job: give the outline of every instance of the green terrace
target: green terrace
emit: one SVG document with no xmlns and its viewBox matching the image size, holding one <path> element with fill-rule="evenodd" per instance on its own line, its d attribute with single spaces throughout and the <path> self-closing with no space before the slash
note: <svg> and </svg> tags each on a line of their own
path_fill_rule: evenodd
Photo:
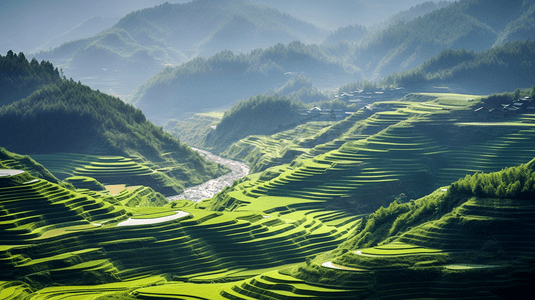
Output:
<svg viewBox="0 0 535 300">
<path fill-rule="evenodd" d="M 50 154 L 32 155 L 32 157 L 44 166 L 52 173 L 59 178 L 64 179 L 71 177 L 90 177 L 95 179 L 105 185 L 116 184 L 141 185 L 153 187 L 159 192 L 169 195 L 178 194 L 181 190 L 184 182 L 170 178 L 166 173 L 175 172 L 181 168 L 180 166 L 168 167 L 157 166 L 149 162 L 144 162 L 138 157 L 127 158 L 120 156 L 102 156 L 68 153 L 59 153 L 57 154 Z"/>
<path fill-rule="evenodd" d="M 281 198 L 280 203 L 295 198 L 329 202 L 342 200 L 353 207 L 362 207 L 356 213 L 376 209 L 368 199 L 383 199 L 404 193 L 411 197 L 419 197 L 439 187 L 475 172 L 488 172 L 523 163 L 535 156 L 533 135 L 535 130 L 525 126 L 535 123 L 534 115 L 520 115 L 516 118 L 504 120 L 507 126 L 485 126 L 478 123 L 472 107 L 479 105 L 480 100 L 477 96 L 452 94 L 423 94 L 406 96 L 402 101 L 380 102 L 372 104 L 372 115 L 366 119 L 362 110 L 345 120 L 323 128 L 321 135 L 351 118 L 355 118 L 350 126 L 343 126 L 346 131 L 327 142 L 308 149 L 300 145 L 293 145 L 288 140 L 276 142 L 272 137 L 254 136 L 234 144 L 242 159 L 249 159 L 261 169 L 282 162 L 280 154 L 290 152 L 291 147 L 301 146 L 293 154 L 304 152 L 289 165 L 270 168 L 259 176 L 249 176 L 249 180 L 237 185 L 224 199 L 216 200 L 209 208 L 230 210 L 243 209 L 257 202 L 264 202 L 263 197 Z M 238 145 L 247 141 L 256 141 L 242 148 Z M 276 134 L 281 138 L 290 132 Z M 268 154 L 260 154 L 263 148 Z M 515 128 L 510 123 L 519 124 Z"/>
<path fill-rule="evenodd" d="M 39 179 L 35 179 L 19 185 L 0 187 L 0 225 L 3 244 L 16 244 L 23 240 L 40 237 L 44 232 L 61 227 L 88 224 L 92 221 L 98 220 L 122 218 L 126 213 L 124 209 L 114 206 L 107 202 L 74 192 L 63 188 L 58 185 Z"/>
<path fill-rule="evenodd" d="M 187 213 L 179 219 L 167 219 L 173 212 L 168 208 L 143 208 L 144 214 L 131 217 L 140 221 L 140 225 L 116 226 L 127 218 L 122 195 L 114 196 L 84 188 L 74 192 L 42 180 L 23 177 L 31 180 L 18 184 L 12 180 L 14 176 L 28 176 L 22 174 L 1 178 L 6 181 L 0 189 L 1 203 L 0 211 L 2 244 L 0 248 L 0 262 L 3 272 L 0 279 L 15 280 L 48 280 L 65 286 L 44 289 L 35 294 L 36 299 L 54 299 L 62 294 L 83 298 L 92 295 L 104 295 L 142 286 L 138 281 L 144 279 L 150 282 L 161 281 L 156 275 L 170 274 L 176 280 L 198 282 L 211 282 L 231 274 L 237 278 L 250 277 L 260 274 L 261 270 L 301 262 L 307 257 L 333 249 L 348 237 L 351 231 L 360 221 L 360 217 L 337 211 L 323 211 L 316 208 L 305 211 L 297 211 L 289 207 L 285 209 L 272 207 L 269 212 L 215 212 L 187 207 L 181 208 Z M 6 287 L 1 293 L 22 294 L 27 292 L 28 286 L 14 284 Z M 80 282 L 86 284 L 100 284 L 92 288 L 76 287 Z"/>
</svg>

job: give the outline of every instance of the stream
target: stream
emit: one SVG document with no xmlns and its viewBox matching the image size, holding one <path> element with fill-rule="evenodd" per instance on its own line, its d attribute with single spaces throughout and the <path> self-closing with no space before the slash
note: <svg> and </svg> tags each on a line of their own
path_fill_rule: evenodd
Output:
<svg viewBox="0 0 535 300">
<path fill-rule="evenodd" d="M 169 197 L 166 199 L 170 201 L 174 200 L 185 199 L 197 202 L 212 197 L 226 187 L 232 185 L 234 181 L 239 179 L 245 176 L 249 173 L 250 169 L 247 165 L 241 162 L 223 158 L 201 149 L 191 148 L 194 150 L 205 156 L 205 158 L 230 168 L 231 172 L 217 178 L 196 186 L 188 188 L 181 194 Z"/>
</svg>

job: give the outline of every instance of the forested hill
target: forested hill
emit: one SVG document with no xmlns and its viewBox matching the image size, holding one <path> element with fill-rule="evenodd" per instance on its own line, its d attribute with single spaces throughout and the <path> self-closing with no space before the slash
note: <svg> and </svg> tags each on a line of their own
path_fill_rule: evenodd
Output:
<svg viewBox="0 0 535 300">
<path fill-rule="evenodd" d="M 476 52 L 469 50 L 445 50 L 435 57 L 425 62 L 421 65 L 409 71 L 390 75 L 383 80 L 384 84 L 408 87 L 415 86 L 422 86 L 439 83 L 449 86 L 454 85 L 457 89 L 483 93 L 493 93 L 505 90 L 513 90 L 518 87 L 528 87 L 535 83 L 535 41 L 527 40 L 525 41 L 517 41 L 494 47 L 482 52 Z"/>
<path fill-rule="evenodd" d="M 55 82 L 61 79 L 58 69 L 53 67 L 52 63 L 45 61 L 39 62 L 34 58 L 30 63 L 22 52 L 18 54 L 8 51 L 5 57 L 0 54 L 0 106 L 8 104 L 25 97 L 29 95 L 34 91 L 43 85 Z"/>
<path fill-rule="evenodd" d="M 363 40 L 352 47 L 346 56 L 355 65 L 360 67 L 368 78 L 380 78 L 394 72 L 406 71 L 437 55 L 444 49 L 460 49 L 464 48 L 476 51 L 481 51 L 512 39 L 526 39 L 533 36 L 533 19 L 532 15 L 535 8 L 535 0 L 514 0 L 510 1 L 496 0 L 481 1 L 475 0 L 462 0 L 453 3 L 446 7 L 431 12 L 408 22 L 400 22 L 369 35 Z M 344 45 L 331 48 L 334 53 L 340 53 Z"/>
<path fill-rule="evenodd" d="M 253 4 L 245 0 L 199 0 L 180 4 L 165 4 L 133 12 L 127 15 L 112 27 L 92 37 L 66 43 L 50 51 L 37 53 L 38 59 L 49 60 L 63 68 L 67 76 L 77 78 L 92 76 L 96 78 L 93 87 L 107 92 L 111 86 L 116 91 L 122 90 L 123 95 L 129 95 L 137 86 L 168 65 L 177 65 L 199 55 L 207 57 L 225 49 L 237 52 L 248 52 L 254 49 L 268 47 L 278 43 L 288 43 L 295 40 L 306 42 L 320 42 L 324 34 L 319 28 L 294 18 L 273 8 L 261 5 Z M 121 82 L 121 86 L 113 85 L 112 80 Z M 110 77 L 107 81 L 102 79 Z"/>
<path fill-rule="evenodd" d="M 279 44 L 264 50 L 258 49 L 246 54 L 237 55 L 229 51 L 223 51 L 207 59 L 203 58 L 197 58 L 182 65 L 174 68 L 167 68 L 149 80 L 139 87 L 128 102 L 143 110 L 149 119 L 158 123 L 163 123 L 168 119 L 183 117 L 185 113 L 200 112 L 224 106 L 228 109 L 233 104 L 249 97 L 283 85 L 296 73 L 302 73 L 317 83 L 336 85 L 337 82 L 361 79 L 357 68 L 343 63 L 333 59 L 318 46 L 314 45 L 306 45 L 300 42 L 293 42 L 287 45 Z"/>
<path fill-rule="evenodd" d="M 304 103 L 290 100 L 289 98 L 278 96 L 272 96 L 258 95 L 247 100 L 241 101 L 233 106 L 230 110 L 225 113 L 221 121 L 217 126 L 215 130 L 210 131 L 205 139 L 203 146 L 218 152 L 235 142 L 250 135 L 263 135 L 270 134 L 283 129 L 293 128 L 299 124 L 300 110 L 305 108 Z"/>
<path fill-rule="evenodd" d="M 176 171 L 176 173 L 168 176 L 180 178 L 181 182 L 174 182 L 178 185 L 189 185 L 193 182 L 202 182 L 225 173 L 226 169 L 219 168 L 217 164 L 207 161 L 200 155 L 146 119 L 142 111 L 118 99 L 71 80 L 64 79 L 44 86 L 33 93 L 28 97 L 4 106 L 0 107 L 0 139 L 2 146 L 10 151 L 27 154 L 77 153 L 103 155 L 117 155 L 136 158 L 140 161 L 147 162 L 153 167 Z"/>
</svg>

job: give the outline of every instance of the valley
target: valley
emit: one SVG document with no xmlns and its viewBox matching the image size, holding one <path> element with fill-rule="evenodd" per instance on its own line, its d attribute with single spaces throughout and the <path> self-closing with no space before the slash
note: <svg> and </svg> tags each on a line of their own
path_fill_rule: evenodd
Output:
<svg viewBox="0 0 535 300">
<path fill-rule="evenodd" d="M 77 299 L 106 300 L 175 299 L 194 300 L 389 299 L 524 299 L 535 282 L 535 42 L 535 0 L 378 1 L 174 0 L 96 1 L 93 5 L 84 0 L 32 2 L 32 8 L 13 2 L 0 4 L 0 21 L 10 33 L 0 34 L 0 40 L 20 47 L 0 56 L 0 299 L 43 300 Z"/>
</svg>

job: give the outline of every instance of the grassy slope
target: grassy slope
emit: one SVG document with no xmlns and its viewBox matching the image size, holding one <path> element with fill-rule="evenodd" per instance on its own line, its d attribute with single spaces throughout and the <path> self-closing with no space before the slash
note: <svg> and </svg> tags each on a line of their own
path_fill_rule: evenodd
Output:
<svg viewBox="0 0 535 300">
<path fill-rule="evenodd" d="M 493 299 L 496 295 L 510 295 L 512 288 L 522 288 L 532 275 L 523 263 L 532 261 L 532 242 L 517 243 L 532 235 L 533 210 L 531 203 L 514 196 L 491 200 L 467 194 L 466 184 L 458 183 L 455 191 L 445 192 L 440 189 L 425 198 L 380 209 L 365 220 L 337 209 L 325 210 L 324 205 L 326 189 L 334 189 L 329 183 L 349 175 L 348 170 L 363 169 L 361 163 L 352 162 L 346 147 L 335 152 L 329 151 L 314 160 L 302 159 L 302 165 L 280 167 L 288 171 L 302 169 L 285 175 L 286 183 L 274 181 L 267 189 L 277 190 L 276 186 L 295 181 L 285 195 L 262 196 L 255 200 L 250 193 L 255 187 L 251 181 L 236 185 L 233 192 L 229 192 L 225 208 L 232 211 L 215 212 L 200 208 L 213 206 L 208 200 L 195 206 L 182 201 L 163 208 L 145 209 L 136 218 L 147 219 L 168 216 L 173 209 L 191 213 L 181 220 L 149 225 L 114 227 L 117 223 L 113 220 L 98 227 L 87 228 L 78 223 L 62 228 L 42 227 L 46 223 L 33 223 L 28 214 L 16 204 L 26 195 L 41 194 L 43 199 L 62 191 L 57 188 L 49 190 L 45 181 L 20 184 L 32 181 L 30 177 L 9 183 L 1 193 L 5 198 L 2 202 L 13 206 L 2 216 L 2 235 L 8 237 L 1 248 L 6 259 L 2 260 L 6 290 L 54 299 L 67 296 L 141 297 L 155 299 L 180 295 L 210 299 L 258 299 L 262 293 L 277 299 L 302 295 L 319 298 L 352 299 L 357 295 L 385 298 L 401 295 L 407 297 L 459 298 L 476 292 L 483 298 Z M 454 126 L 462 115 L 463 107 L 472 105 L 466 96 L 438 95 L 416 95 L 409 101 L 395 102 L 398 111 L 388 118 L 417 114 L 420 122 Z M 373 139 L 368 138 L 368 145 L 386 146 L 394 151 L 408 151 L 412 155 L 428 151 L 430 135 L 423 139 L 417 136 L 429 131 L 415 130 L 404 122 L 382 131 Z M 445 105 L 461 107 L 436 119 L 428 112 Z M 298 182 L 314 182 L 315 178 L 326 183 L 324 188 L 300 189 Z M 49 223 L 59 216 L 46 210 L 36 210 Z M 339 246 L 337 251 L 311 259 L 306 259 Z M 43 288 L 45 282 L 56 282 L 65 286 Z M 87 216 L 76 213 L 70 218 L 79 218 L 79 222 L 87 222 Z M 344 159 L 325 165 L 329 160 L 344 153 Z M 330 261 L 343 270 L 320 266 Z M 513 136 L 516 142 L 523 140 L 517 128 Z M 467 182 L 487 182 L 481 175 Z M 298 267 L 288 265 L 306 260 L 308 264 Z M 384 155 L 381 148 L 363 148 Z M 459 136 L 453 136 L 449 145 L 454 147 Z M 421 289 L 421 280 L 426 277 L 426 289 Z M 381 122 L 377 115 L 368 125 Z M 394 283 L 391 268 L 384 269 L 389 265 L 396 270 Z M 98 284 L 89 289 L 77 285 Z M 327 169 L 337 175 L 322 175 Z M 150 288 L 140 288 L 149 283 L 157 285 Z M 350 142 L 350 147 L 358 147 L 359 142 Z M 514 172 L 506 178 L 514 182 Z M 405 138 L 401 133 L 406 131 L 412 134 Z M 387 156 L 379 160 L 399 159 Z M 17 284 L 16 280 L 24 280 L 27 284 Z M 518 119 L 517 124 L 530 124 Z M 125 211 L 138 212 L 122 206 Z M 6 190 L 18 190 L 14 195 Z M 172 279 L 186 283 L 168 282 Z M 504 287 L 498 292 L 494 286 Z M 507 131 L 496 134 L 507 136 Z M 406 141 L 392 142 L 396 138 Z M 526 228 L 519 228 L 518 221 Z M 241 281 L 224 283 L 229 280 Z"/>
<path fill-rule="evenodd" d="M 477 171 L 489 172 L 524 162 L 533 156 L 533 115 L 519 115 L 510 119 L 494 120 L 478 119 L 472 110 L 483 105 L 477 96 L 444 94 L 413 94 L 399 101 L 375 103 L 372 107 L 374 114 L 366 114 L 362 111 L 345 120 L 331 126 L 311 128 L 314 124 L 300 126 L 293 130 L 272 136 L 252 136 L 242 140 L 230 147 L 224 154 L 251 164 L 253 170 L 261 171 L 268 167 L 274 166 L 215 197 L 210 203 L 212 209 L 235 209 L 249 206 L 268 197 L 292 197 L 325 201 L 327 207 L 349 210 L 354 213 L 370 212 L 389 202 L 402 193 L 409 198 L 418 198 L 441 186 L 447 185 L 455 179 Z M 288 165 L 276 166 L 281 163 L 291 163 Z"/>
</svg>

